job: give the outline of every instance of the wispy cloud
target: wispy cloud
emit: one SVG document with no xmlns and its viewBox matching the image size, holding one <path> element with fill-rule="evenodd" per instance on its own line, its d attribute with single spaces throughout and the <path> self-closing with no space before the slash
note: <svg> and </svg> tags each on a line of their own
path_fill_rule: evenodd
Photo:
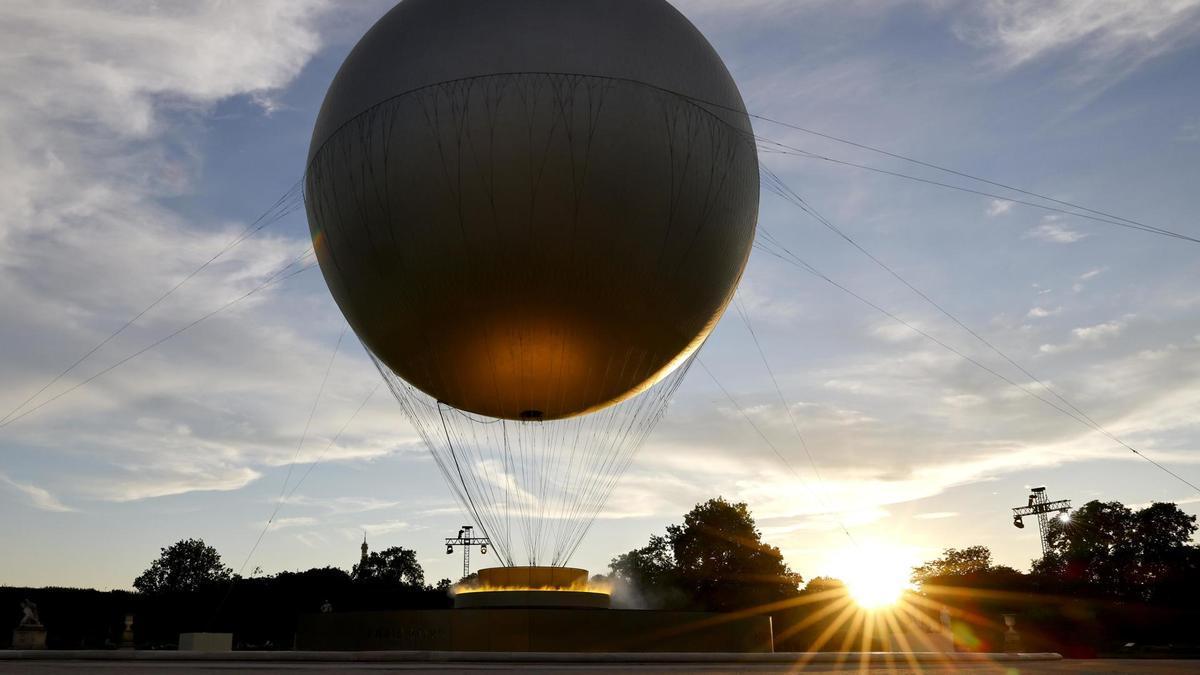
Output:
<svg viewBox="0 0 1200 675">
<path fill-rule="evenodd" d="M 986 0 L 959 5 L 969 10 L 968 17 L 959 24 L 956 32 L 966 42 L 995 51 L 1000 64 L 1010 68 L 1073 49 L 1077 51 L 1072 70 L 1078 78 L 1089 78 L 1130 72 L 1148 59 L 1196 41 L 1200 33 L 1200 0 L 1144 0 L 1137 2 L 1122 0 Z"/>
<path fill-rule="evenodd" d="M 300 494 L 290 496 L 283 502 L 291 506 L 312 507 L 319 508 L 330 515 L 336 515 L 355 514 L 395 508 L 402 505 L 403 501 L 382 499 L 370 497 L 349 497 L 314 498 Z"/>
<path fill-rule="evenodd" d="M 938 512 L 930 512 L 915 514 L 912 517 L 919 520 L 937 520 L 957 517 L 960 513 L 953 511 L 940 511 Z"/>
<path fill-rule="evenodd" d="M 318 524 L 320 522 L 315 517 L 305 516 L 295 516 L 277 518 L 271 522 L 272 529 L 284 529 L 302 527 L 310 527 Z M 263 527 L 268 523 L 264 522 L 253 523 L 252 526 L 256 529 Z"/>
<path fill-rule="evenodd" d="M 996 217 L 1008 213 L 1015 203 L 1005 200 L 993 199 L 987 207 L 986 212 L 989 217 Z"/>
<path fill-rule="evenodd" d="M 375 536 L 414 529 L 413 525 L 406 521 L 398 520 L 389 520 L 384 522 L 362 524 L 359 528 L 359 532 L 365 531 L 369 535 Z"/>
<path fill-rule="evenodd" d="M 1087 342 L 1097 342 L 1105 338 L 1117 335 L 1124 329 L 1125 321 L 1111 321 L 1091 326 L 1077 328 L 1072 331 L 1073 336 L 1078 339 Z"/>
<path fill-rule="evenodd" d="M 744 278 L 737 291 L 737 298 L 755 323 L 760 320 L 779 325 L 786 325 L 792 322 L 801 315 L 801 308 L 798 302 L 765 291 L 761 284 L 750 278 Z"/>
<path fill-rule="evenodd" d="M 1043 223 L 1025 232 L 1022 238 L 1035 239 L 1051 243 L 1064 244 L 1074 243 L 1086 238 L 1087 234 L 1076 231 L 1058 221 L 1058 216 L 1046 216 Z"/>
<path fill-rule="evenodd" d="M 121 471 L 95 478 L 80 486 L 80 491 L 96 498 L 119 502 L 128 502 L 182 494 L 197 491 L 229 491 L 242 488 L 262 476 L 260 472 L 247 466 L 213 466 L 201 460 L 193 463 L 181 462 L 171 466 L 148 466 L 142 471 Z"/>
<path fill-rule="evenodd" d="M 1129 318 L 1125 318 L 1088 326 L 1077 327 L 1071 331 L 1071 340 L 1061 344 L 1044 344 L 1039 347 L 1040 353 L 1051 354 L 1074 350 L 1085 346 L 1102 344 L 1106 340 L 1120 334 L 1126 328 Z"/>
<path fill-rule="evenodd" d="M 873 336 L 885 341 L 894 343 L 899 342 L 913 341 L 922 339 L 919 333 L 909 327 L 894 321 L 887 321 L 874 325 L 870 331 Z M 914 321 L 908 321 L 909 324 L 917 328 L 924 329 L 925 327 L 920 322 Z"/>
<path fill-rule="evenodd" d="M 1071 287 L 1074 293 L 1081 293 L 1087 286 L 1087 282 L 1097 278 L 1109 269 L 1106 267 L 1092 269 L 1080 275 Z"/>
<path fill-rule="evenodd" d="M 1049 308 L 1039 306 L 1030 309 L 1026 316 L 1028 318 L 1039 319 L 1057 315 L 1061 313 L 1062 309 L 1061 307 Z"/>
<path fill-rule="evenodd" d="M 0 483 L 6 485 L 26 497 L 31 505 L 38 509 L 54 512 L 72 512 L 76 510 L 64 504 L 54 495 L 47 490 L 31 483 L 25 483 L 14 480 L 5 474 L 0 473 Z"/>
<path fill-rule="evenodd" d="M 246 223 L 191 220 L 163 204 L 169 198 L 188 196 L 201 174 L 203 160 L 194 150 L 204 112 L 233 95 L 263 98 L 291 82 L 321 45 L 315 25 L 326 0 L 268 0 L 252 3 L 195 2 L 186 4 L 14 2 L 5 3 L 0 42 L 0 171 L 5 177 L 5 201 L 0 207 L 0 311 L 0 339 L 7 357 L 0 361 L 0 405 L 5 413 L 64 366 L 233 238 Z M 184 356 L 153 352 L 4 430 L 25 446 L 106 458 L 114 470 L 76 478 L 71 489 L 95 498 L 128 501 L 201 490 L 234 490 L 259 477 L 258 464 L 283 463 L 291 443 L 265 413 L 289 395 L 261 385 L 290 370 L 276 368 L 300 353 L 324 351 L 313 335 L 300 337 L 281 314 L 250 323 L 243 318 L 278 291 L 273 288 L 210 320 L 203 328 L 216 330 L 189 344 Z M 308 245 L 303 239 L 264 234 L 245 242 L 79 368 L 73 377 L 85 377 L 257 285 Z M 263 346 L 267 355 L 250 356 L 248 346 Z"/>
</svg>

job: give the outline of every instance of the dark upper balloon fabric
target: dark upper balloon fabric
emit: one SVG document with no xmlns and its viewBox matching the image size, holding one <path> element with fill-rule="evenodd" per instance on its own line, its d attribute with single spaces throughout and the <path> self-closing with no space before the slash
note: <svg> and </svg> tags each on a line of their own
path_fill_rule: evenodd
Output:
<svg viewBox="0 0 1200 675">
<path fill-rule="evenodd" d="M 589 412 L 642 392 L 687 358 L 707 337 L 733 294 L 753 242 L 759 195 L 757 155 L 740 93 L 717 54 L 699 32 L 664 0 L 404 0 L 380 20 L 352 51 L 329 89 L 314 131 L 306 177 L 306 203 L 317 256 L 331 292 L 359 337 L 385 366 L 423 392 L 461 410 L 507 419 L 555 419 Z"/>
</svg>

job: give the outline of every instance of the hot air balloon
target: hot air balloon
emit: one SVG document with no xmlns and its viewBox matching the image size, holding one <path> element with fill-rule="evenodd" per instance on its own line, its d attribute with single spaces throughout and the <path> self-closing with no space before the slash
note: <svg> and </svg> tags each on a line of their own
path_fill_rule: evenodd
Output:
<svg viewBox="0 0 1200 675">
<path fill-rule="evenodd" d="M 664 0 L 404 0 L 377 22 L 350 53 L 329 88 L 315 125 L 305 179 L 306 206 L 316 254 L 331 293 L 441 467 L 454 492 L 509 565 L 523 548 L 529 562 L 565 563 L 645 436 L 661 416 L 668 398 L 735 292 L 753 241 L 758 205 L 758 164 L 751 128 L 740 93 L 717 53 L 694 26 Z"/>
</svg>

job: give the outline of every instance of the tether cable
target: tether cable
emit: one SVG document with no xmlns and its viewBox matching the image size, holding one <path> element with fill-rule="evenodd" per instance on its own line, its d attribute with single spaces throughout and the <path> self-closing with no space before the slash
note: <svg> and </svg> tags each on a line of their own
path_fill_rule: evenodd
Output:
<svg viewBox="0 0 1200 675">
<path fill-rule="evenodd" d="M 16 422 L 80 388 L 85 386 L 106 374 L 148 352 L 264 289 L 270 286 L 287 280 L 316 266 L 315 262 L 283 276 L 285 270 L 295 265 L 299 261 L 294 261 L 251 290 L 165 336 L 125 357 L 91 376 L 56 394 L 52 397 L 0 423 L 0 430 Z"/>
<path fill-rule="evenodd" d="M 266 211 L 247 226 L 240 234 L 169 289 L 130 318 L 118 328 L 96 344 L 0 419 L 0 428 L 16 414 L 111 341 L 168 298 L 216 261 L 237 246 L 263 229 L 293 212 L 298 208 L 301 182 L 297 182 Z M 271 215 L 278 210 L 283 211 Z"/>
</svg>

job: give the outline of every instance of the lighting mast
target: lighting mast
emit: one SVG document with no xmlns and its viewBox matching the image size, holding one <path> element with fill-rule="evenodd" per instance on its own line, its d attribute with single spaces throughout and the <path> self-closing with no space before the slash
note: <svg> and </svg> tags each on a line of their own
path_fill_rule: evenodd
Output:
<svg viewBox="0 0 1200 675">
<path fill-rule="evenodd" d="M 1035 515 L 1038 517 L 1039 532 L 1043 558 L 1049 551 L 1049 543 L 1047 537 L 1047 523 L 1049 514 L 1058 514 L 1060 518 L 1067 518 L 1071 507 L 1071 500 L 1063 500 L 1049 501 L 1045 486 L 1031 488 L 1027 505 L 1013 508 L 1013 525 L 1018 528 L 1024 528 L 1023 517 Z"/>
<path fill-rule="evenodd" d="M 465 525 L 460 528 L 457 536 L 453 538 L 446 538 L 446 554 L 451 556 L 454 552 L 454 547 L 459 546 L 463 547 L 463 578 L 470 575 L 470 551 L 473 546 L 480 546 L 480 554 L 486 554 L 488 547 L 491 543 L 488 537 L 473 537 L 473 526 Z"/>
</svg>

